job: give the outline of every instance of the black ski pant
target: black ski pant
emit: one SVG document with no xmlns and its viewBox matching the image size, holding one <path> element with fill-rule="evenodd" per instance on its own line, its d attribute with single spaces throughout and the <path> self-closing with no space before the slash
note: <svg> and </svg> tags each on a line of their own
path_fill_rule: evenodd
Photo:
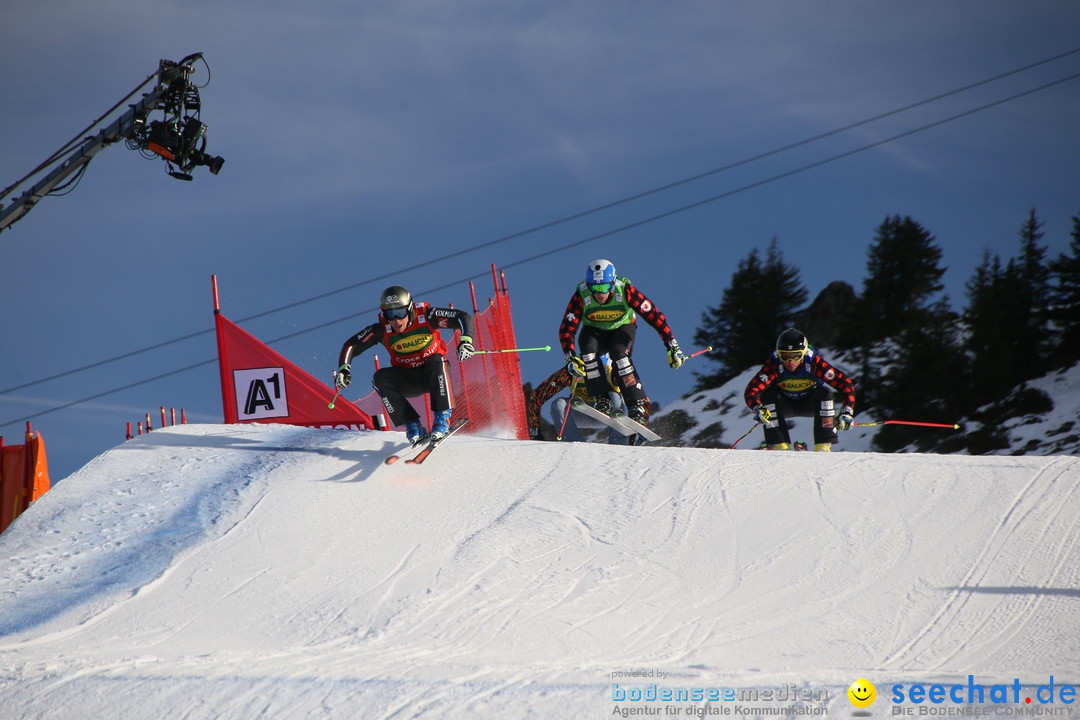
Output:
<svg viewBox="0 0 1080 720">
<path fill-rule="evenodd" d="M 614 369 L 615 382 L 619 384 L 627 408 L 631 408 L 640 401 L 647 398 L 631 358 L 637 327 L 633 322 L 610 330 L 583 325 L 578 337 L 579 352 L 585 366 L 585 384 L 587 393 L 593 397 L 605 397 L 609 389 L 607 377 L 600 358 L 603 354 L 607 354 Z"/>
<path fill-rule="evenodd" d="M 776 386 L 768 387 L 760 396 L 761 403 L 772 412 L 772 419 L 764 427 L 764 437 L 768 446 L 791 442 L 788 428 L 787 419 L 795 417 L 807 417 L 815 419 L 813 428 L 815 445 L 822 443 L 836 443 L 838 439 L 834 421 L 835 410 L 832 390 L 824 385 L 819 385 L 802 397 L 792 397 L 785 394 Z"/>
<path fill-rule="evenodd" d="M 401 427 L 414 420 L 419 419 L 419 415 L 407 398 L 429 395 L 432 413 L 450 409 L 452 405 L 450 383 L 444 356 L 439 353 L 428 358 L 419 368 L 408 368 L 393 366 L 382 368 L 376 371 L 372 380 L 372 385 L 379 395 L 390 419 L 394 426 Z"/>
</svg>

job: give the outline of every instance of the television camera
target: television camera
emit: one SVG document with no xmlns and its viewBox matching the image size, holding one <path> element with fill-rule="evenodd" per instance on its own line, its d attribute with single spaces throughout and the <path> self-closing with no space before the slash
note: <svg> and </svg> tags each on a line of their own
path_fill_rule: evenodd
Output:
<svg viewBox="0 0 1080 720">
<path fill-rule="evenodd" d="M 149 76 L 143 83 L 30 173 L 0 192 L 0 232 L 29 212 L 44 196 L 63 193 L 78 183 L 91 159 L 104 148 L 123 139 L 128 148 L 138 150 L 145 157 L 161 157 L 167 164 L 167 175 L 190 182 L 193 168 L 205 166 L 213 176 L 220 172 L 225 159 L 206 153 L 206 126 L 200 119 L 201 104 L 199 89 L 190 79 L 197 61 L 205 62 L 201 53 L 194 53 L 177 62 L 161 59 L 157 72 Z M 95 135 L 86 136 L 80 143 L 78 138 L 104 122 L 107 116 L 156 78 L 155 86 L 118 118 Z M 52 166 L 51 170 L 30 188 L 5 206 L 4 201 L 17 188 Z M 152 113 L 161 111 L 161 119 L 152 119 Z"/>
<path fill-rule="evenodd" d="M 169 167 L 168 174 L 175 178 L 189 181 L 193 179 L 189 172 L 197 166 L 206 166 L 212 174 L 217 175 L 225 161 L 222 157 L 209 155 L 205 151 L 207 126 L 199 119 L 201 104 L 198 88 L 188 78 L 191 72 L 190 60 L 195 56 L 190 56 L 176 66 L 163 66 L 162 72 L 169 72 L 172 79 L 161 98 L 160 105 L 164 118 L 147 123 L 145 115 L 136 117 L 127 138 L 128 148 L 141 150 L 145 155 L 162 157 Z"/>
</svg>

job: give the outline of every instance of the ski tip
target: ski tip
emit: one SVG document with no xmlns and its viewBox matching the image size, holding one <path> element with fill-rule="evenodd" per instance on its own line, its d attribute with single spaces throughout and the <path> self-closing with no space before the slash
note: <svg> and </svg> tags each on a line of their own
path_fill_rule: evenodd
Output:
<svg viewBox="0 0 1080 720">
<path fill-rule="evenodd" d="M 395 463 L 400 459 L 397 455 L 387 457 L 384 461 L 384 464 L 391 465 Z"/>
</svg>

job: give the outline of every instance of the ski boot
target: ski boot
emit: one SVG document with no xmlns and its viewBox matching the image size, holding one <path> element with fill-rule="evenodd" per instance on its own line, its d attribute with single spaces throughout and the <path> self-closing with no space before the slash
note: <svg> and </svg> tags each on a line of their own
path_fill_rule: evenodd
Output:
<svg viewBox="0 0 1080 720">
<path fill-rule="evenodd" d="M 406 437 L 409 443 L 414 446 L 419 444 L 427 438 L 428 434 L 421 421 L 418 419 L 406 423 Z"/>
<path fill-rule="evenodd" d="M 611 415 L 612 411 L 612 404 L 609 398 L 605 397 L 600 397 L 595 399 L 592 405 L 594 409 L 606 415 Z"/>
<path fill-rule="evenodd" d="M 450 420 L 452 413 L 451 408 L 433 413 L 433 418 L 431 431 L 429 438 L 434 442 L 440 440 L 448 434 L 449 430 Z"/>
<path fill-rule="evenodd" d="M 639 401 L 628 408 L 628 417 L 643 426 L 647 427 L 650 414 L 650 401 L 646 398 Z"/>
</svg>

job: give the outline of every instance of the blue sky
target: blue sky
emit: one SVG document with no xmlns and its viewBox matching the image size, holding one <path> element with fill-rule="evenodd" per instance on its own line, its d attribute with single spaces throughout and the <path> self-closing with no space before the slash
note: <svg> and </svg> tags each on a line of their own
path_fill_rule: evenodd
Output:
<svg viewBox="0 0 1080 720">
<path fill-rule="evenodd" d="M 521 345 L 556 345 L 560 315 L 588 260 L 606 256 L 664 311 L 688 351 L 705 306 L 718 303 L 738 260 L 775 238 L 812 296 L 834 279 L 860 287 L 874 230 L 890 214 L 910 215 L 933 233 L 943 251 L 949 298 L 961 308 L 966 283 L 985 250 L 1012 256 L 1020 226 L 1033 206 L 1043 221 L 1051 257 L 1067 249 L 1071 218 L 1080 212 L 1080 80 L 1072 80 L 978 112 L 972 110 L 1080 73 L 1079 53 L 814 142 L 532 233 L 521 233 L 877 116 L 1079 48 L 1080 4 L 970 0 L 946 3 L 762 2 L 311 2 L 151 3 L 47 1 L 10 8 L 0 29 L 0 185 L 18 180 L 157 69 L 158 61 L 203 52 L 211 73 L 201 96 L 210 152 L 226 159 L 218 177 L 199 167 L 191 184 L 168 178 L 165 166 L 118 145 L 100 153 L 72 194 L 45 200 L 0 237 L 0 305 L 4 316 L 0 390 L 34 383 L 0 396 L 0 434 L 18 443 L 27 416 L 45 436 L 56 479 L 123 439 L 124 425 L 161 406 L 185 408 L 192 422 L 221 421 L 216 363 L 212 326 L 210 275 L 220 277 L 223 311 L 235 321 L 290 306 L 242 324 L 277 349 L 310 372 L 328 380 L 343 340 L 371 320 L 379 290 L 398 282 L 431 303 L 469 306 L 467 279 L 476 279 L 481 303 L 490 293 L 490 264 L 506 267 Z M 692 365 L 672 372 L 656 334 L 643 327 L 635 355 L 648 392 L 664 406 L 693 387 Z M 562 362 L 555 352 L 523 355 L 524 379 L 538 382 Z M 129 353 L 131 357 L 79 372 L 73 370 Z M 443 262 L 429 261 L 483 244 Z M 192 79 L 205 83 L 206 65 Z"/>
</svg>

